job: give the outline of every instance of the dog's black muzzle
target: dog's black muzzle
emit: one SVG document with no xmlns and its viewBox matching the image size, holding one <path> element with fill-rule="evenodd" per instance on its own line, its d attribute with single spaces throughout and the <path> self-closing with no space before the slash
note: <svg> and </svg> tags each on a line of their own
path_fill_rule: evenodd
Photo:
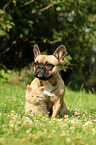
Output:
<svg viewBox="0 0 96 145">
<path fill-rule="evenodd" d="M 37 66 L 34 73 L 34 76 L 42 80 L 47 80 L 52 77 L 52 73 L 46 69 L 46 67 L 42 64 L 41 64 Z"/>
</svg>

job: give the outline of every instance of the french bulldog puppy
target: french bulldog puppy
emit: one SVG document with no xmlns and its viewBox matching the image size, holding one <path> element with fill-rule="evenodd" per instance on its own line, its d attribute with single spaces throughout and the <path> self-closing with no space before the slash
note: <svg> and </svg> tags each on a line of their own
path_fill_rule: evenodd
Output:
<svg viewBox="0 0 96 145">
<path fill-rule="evenodd" d="M 63 115 L 68 113 L 68 111 L 66 105 L 64 101 L 64 93 L 65 91 L 64 82 L 61 77 L 58 70 L 58 64 L 60 64 L 64 62 L 64 58 L 66 53 L 66 49 L 64 45 L 60 45 L 55 51 L 53 55 L 41 55 L 38 45 L 35 44 L 34 47 L 33 51 L 34 53 L 34 74 L 36 78 L 33 80 L 30 86 L 33 88 L 37 89 L 42 86 L 44 86 L 44 95 L 46 99 L 47 108 L 50 113 L 52 108 L 52 118 L 56 117 L 58 115 L 63 116 Z"/>
<path fill-rule="evenodd" d="M 43 116 L 41 115 L 47 114 L 48 116 L 48 112 L 47 107 L 45 102 L 44 91 L 44 87 L 39 87 L 41 88 L 35 89 L 31 88 L 28 84 L 27 87 L 27 89 L 25 97 L 26 101 L 25 102 L 25 114 L 38 115 Z"/>
</svg>

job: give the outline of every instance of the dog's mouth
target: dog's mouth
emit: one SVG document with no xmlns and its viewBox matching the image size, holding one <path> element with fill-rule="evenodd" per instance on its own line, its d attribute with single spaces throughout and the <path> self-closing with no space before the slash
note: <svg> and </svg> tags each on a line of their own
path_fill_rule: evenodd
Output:
<svg viewBox="0 0 96 145">
<path fill-rule="evenodd" d="M 40 78 L 43 76 L 41 72 L 38 72 L 37 76 Z"/>
<path fill-rule="evenodd" d="M 34 76 L 42 80 L 47 80 L 53 76 L 51 71 L 46 70 L 46 69 L 43 65 L 43 67 L 38 66 L 35 71 L 34 74 Z"/>
</svg>

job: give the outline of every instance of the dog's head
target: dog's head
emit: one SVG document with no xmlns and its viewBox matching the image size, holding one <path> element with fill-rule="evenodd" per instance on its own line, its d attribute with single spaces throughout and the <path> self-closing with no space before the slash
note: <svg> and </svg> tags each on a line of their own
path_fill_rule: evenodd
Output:
<svg viewBox="0 0 96 145">
<path fill-rule="evenodd" d="M 56 74 L 57 70 L 57 65 L 64 62 L 64 58 L 66 53 L 66 49 L 64 45 L 60 45 L 55 51 L 53 55 L 41 55 L 38 45 L 35 44 L 34 47 L 33 51 L 34 53 L 34 73 L 35 77 L 36 77 L 42 80 L 47 80 L 54 76 Z"/>
</svg>

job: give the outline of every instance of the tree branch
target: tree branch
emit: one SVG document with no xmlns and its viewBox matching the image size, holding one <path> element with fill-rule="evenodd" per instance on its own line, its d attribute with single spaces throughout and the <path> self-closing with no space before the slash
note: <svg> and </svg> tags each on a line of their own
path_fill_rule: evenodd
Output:
<svg viewBox="0 0 96 145">
<path fill-rule="evenodd" d="M 22 7 L 34 2 L 36 0 L 32 0 L 28 2 L 27 2 L 20 6 Z"/>
<path fill-rule="evenodd" d="M 16 44 L 16 41 L 15 41 L 12 43 L 13 44 L 1 53 L 4 54 L 10 50 L 12 46 Z"/>
<path fill-rule="evenodd" d="M 51 4 L 51 3 L 47 6 L 39 10 L 41 12 L 48 9 L 54 5 L 57 4 L 64 2 L 64 0 L 60 1 L 59 1 L 56 3 Z"/>
<path fill-rule="evenodd" d="M 54 5 L 55 4 L 50 4 L 44 8 L 40 9 L 39 11 L 41 12 L 48 9 Z"/>
</svg>

